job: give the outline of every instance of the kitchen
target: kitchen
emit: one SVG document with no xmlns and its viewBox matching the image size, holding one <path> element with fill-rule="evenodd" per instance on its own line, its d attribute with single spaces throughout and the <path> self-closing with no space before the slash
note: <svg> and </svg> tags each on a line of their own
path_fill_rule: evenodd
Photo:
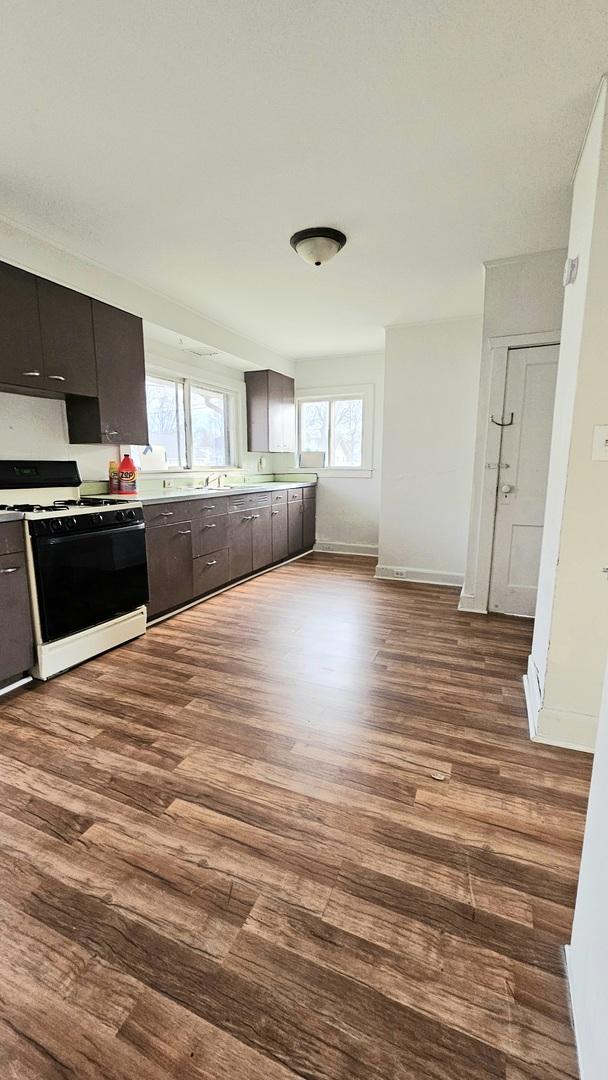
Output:
<svg viewBox="0 0 608 1080">
<path fill-rule="evenodd" d="M 188 491 L 165 489 L 160 481 L 155 493 L 113 492 L 101 483 L 82 485 L 76 461 L 3 460 L 0 464 L 0 590 L 1 633 L 5 644 L 0 659 L 0 686 L 5 693 L 26 682 L 30 674 L 42 680 L 145 632 L 148 620 L 162 617 L 235 582 L 311 550 L 315 541 L 316 476 L 304 472 L 299 479 L 248 484 L 245 475 L 216 473 L 214 487 L 209 476 Z M 138 317 L 4 263 L 0 267 L 0 386 L 7 392 L 65 400 L 69 443 L 116 447 L 142 446 L 144 462 L 148 439 L 143 324 Z M 266 454 L 294 452 L 296 434 L 294 381 L 277 371 L 246 373 L 247 453 Z"/>
</svg>

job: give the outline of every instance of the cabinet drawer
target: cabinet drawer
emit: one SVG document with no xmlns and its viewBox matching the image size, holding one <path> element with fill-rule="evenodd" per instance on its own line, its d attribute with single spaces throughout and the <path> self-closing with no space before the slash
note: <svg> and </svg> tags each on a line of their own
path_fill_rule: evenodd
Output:
<svg viewBox="0 0 608 1080">
<path fill-rule="evenodd" d="M 143 511 L 146 527 L 173 524 L 192 520 L 193 509 L 194 503 L 188 500 L 180 501 L 175 501 L 144 505 Z"/>
<path fill-rule="evenodd" d="M 193 520 L 193 548 L 195 557 L 201 556 L 228 547 L 228 514 L 219 517 L 207 518 L 199 516 Z"/>
<path fill-rule="evenodd" d="M 229 557 L 228 548 L 213 551 L 194 559 L 194 589 L 195 595 L 200 595 L 218 588 L 228 583 L 229 577 Z"/>
<path fill-rule="evenodd" d="M 271 493 L 271 504 L 287 504 L 287 490 L 282 490 L 280 491 L 276 491 Z"/>
<path fill-rule="evenodd" d="M 24 521 L 15 521 L 13 522 L 0 523 L 0 555 L 9 554 L 13 552 L 24 552 L 25 544 Z"/>
<path fill-rule="evenodd" d="M 193 508 L 193 516 L 194 520 L 200 518 L 204 520 L 211 517 L 216 517 L 227 514 L 229 498 L 226 495 L 212 498 L 201 498 L 190 504 Z"/>
<path fill-rule="evenodd" d="M 316 499 L 316 486 L 309 486 L 311 487 L 306 487 L 302 489 L 303 497 L 304 500 L 312 499 Z"/>
<path fill-rule="evenodd" d="M 256 508 L 270 505 L 271 501 L 271 491 L 261 491 L 247 494 L 249 508 Z"/>
<path fill-rule="evenodd" d="M 302 488 L 288 490 L 288 502 L 297 502 L 302 501 Z"/>
</svg>

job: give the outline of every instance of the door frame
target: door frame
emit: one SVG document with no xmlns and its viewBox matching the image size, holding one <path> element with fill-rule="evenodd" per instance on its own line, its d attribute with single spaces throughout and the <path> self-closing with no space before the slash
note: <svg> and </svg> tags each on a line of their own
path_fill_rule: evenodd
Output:
<svg viewBox="0 0 608 1080">
<path fill-rule="evenodd" d="M 491 422 L 491 416 L 502 416 L 505 398 L 508 354 L 512 350 L 560 344 L 560 330 L 545 332 L 491 337 L 486 340 L 489 357 L 489 377 L 486 392 L 481 387 L 477 422 L 478 436 L 474 459 L 473 488 L 473 506 L 477 495 L 478 513 L 471 517 L 467 572 L 459 604 L 459 610 L 488 613 L 498 487 L 498 469 L 490 467 L 499 463 L 501 443 L 501 428 Z M 476 529 L 477 542 L 473 552 L 471 533 Z"/>
</svg>

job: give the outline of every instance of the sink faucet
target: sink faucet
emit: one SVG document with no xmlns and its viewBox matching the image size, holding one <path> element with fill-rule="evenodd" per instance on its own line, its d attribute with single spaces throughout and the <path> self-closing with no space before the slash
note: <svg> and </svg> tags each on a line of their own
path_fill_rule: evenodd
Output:
<svg viewBox="0 0 608 1080">
<path fill-rule="evenodd" d="M 207 476 L 203 486 L 206 488 L 210 488 L 216 480 L 217 482 L 218 489 L 221 485 L 221 481 L 222 475 L 225 477 L 227 474 L 217 474 L 214 476 Z"/>
</svg>

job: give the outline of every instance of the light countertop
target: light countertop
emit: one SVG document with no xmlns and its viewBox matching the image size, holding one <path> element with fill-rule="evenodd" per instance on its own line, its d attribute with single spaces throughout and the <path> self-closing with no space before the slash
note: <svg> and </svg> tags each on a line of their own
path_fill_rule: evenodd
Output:
<svg viewBox="0 0 608 1080">
<path fill-rule="evenodd" d="M 138 502 L 145 505 L 173 501 L 189 501 L 195 499 L 215 498 L 233 495 L 237 496 L 243 494 L 266 490 L 273 491 L 316 486 L 316 481 L 303 481 L 299 482 L 270 482 L 252 485 L 240 484 L 233 487 L 227 487 L 203 489 L 191 488 L 161 489 L 157 492 L 149 492 L 139 493 L 135 496 L 111 496 L 118 499 L 122 499 L 126 502 Z"/>
</svg>

